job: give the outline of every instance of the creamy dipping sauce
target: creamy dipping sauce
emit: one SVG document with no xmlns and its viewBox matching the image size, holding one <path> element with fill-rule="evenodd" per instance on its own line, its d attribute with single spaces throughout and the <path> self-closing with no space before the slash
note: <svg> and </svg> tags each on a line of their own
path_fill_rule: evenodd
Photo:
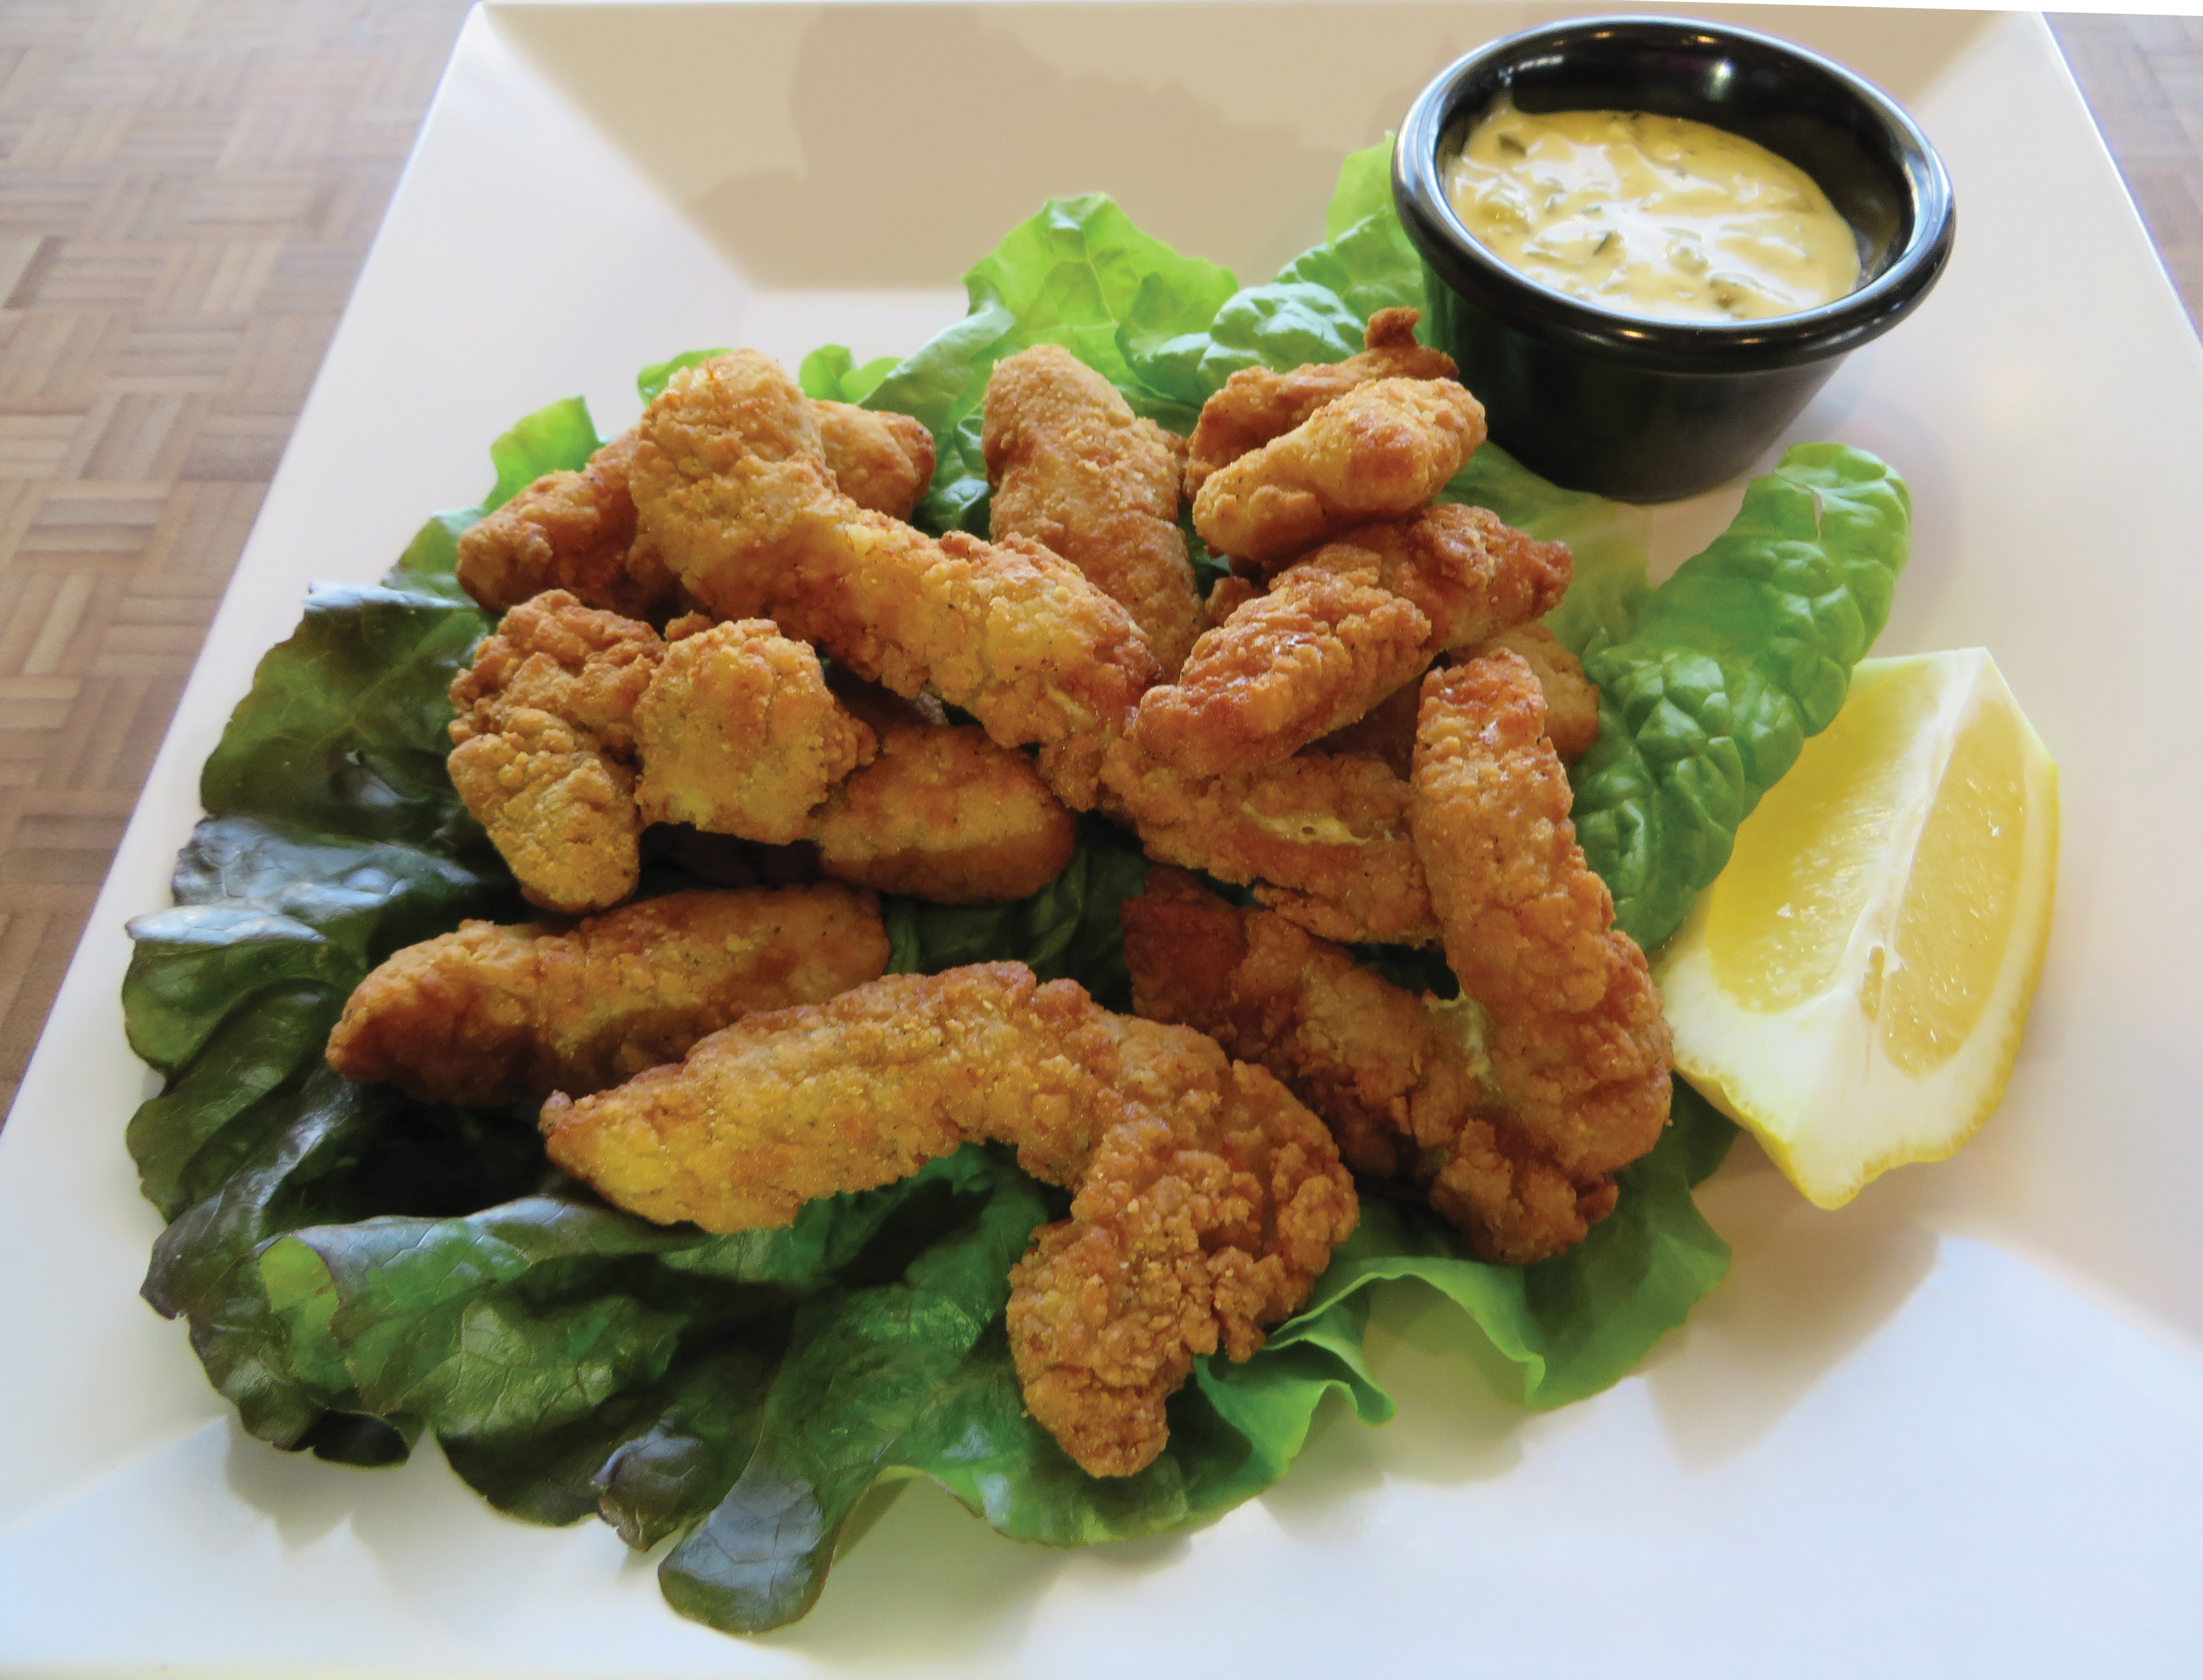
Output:
<svg viewBox="0 0 2203 1680">
<path fill-rule="evenodd" d="M 1607 310 L 1663 320 L 1717 323 L 1791 314 L 1834 300 L 1857 288 L 1861 273 L 1855 233 L 1805 172 L 1750 140 L 1690 120 L 1619 111 L 1522 112 L 1503 99 L 1477 122 L 1461 153 L 1445 166 L 1447 196 L 1468 230 L 1503 262 L 1540 284 Z"/>
</svg>

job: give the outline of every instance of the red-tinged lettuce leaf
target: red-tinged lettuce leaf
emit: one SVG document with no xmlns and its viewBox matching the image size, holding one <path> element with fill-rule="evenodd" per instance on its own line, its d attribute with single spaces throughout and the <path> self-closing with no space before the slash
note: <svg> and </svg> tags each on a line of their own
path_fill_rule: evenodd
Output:
<svg viewBox="0 0 2203 1680">
<path fill-rule="evenodd" d="M 174 909 L 137 919 L 123 1000 L 130 1042 L 168 1079 L 133 1119 L 127 1139 L 147 1194 L 171 1222 L 156 1247 L 144 1293 L 164 1313 L 189 1318 L 193 1347 L 250 1429 L 272 1441 L 361 1462 L 403 1458 L 411 1424 L 365 1417 L 348 1388 L 293 1369 L 252 1259 L 257 1249 L 298 1226 L 385 1214 L 459 1213 L 506 1200 L 541 1175 L 541 1151 L 531 1127 L 346 1085 L 322 1063 L 326 1034 L 353 985 L 391 951 L 475 915 L 511 917 L 520 905 L 508 874 L 458 803 L 442 769 L 449 681 L 486 624 L 450 583 L 454 538 L 481 509 L 432 520 L 393 574 L 397 587 L 316 592 L 298 634 L 265 658 L 202 778 L 210 816 L 178 860 Z M 491 448 L 498 480 L 482 505 L 493 506 L 543 471 L 578 464 L 595 445 L 584 408 L 569 401 L 529 416 Z"/>
<path fill-rule="evenodd" d="M 420 844 L 441 851 L 460 850 L 472 827 L 443 767 L 449 747 L 442 734 L 452 715 L 446 690 L 488 627 L 479 611 L 428 595 L 388 589 L 323 589 L 309 597 L 300 629 L 263 659 L 252 687 L 202 772 L 201 799 L 210 814 L 252 816 L 290 823 L 304 831 Z"/>
<path fill-rule="evenodd" d="M 643 1551 L 690 1527 L 720 1502 L 747 1462 L 757 1441 L 775 1359 L 755 1347 L 735 1342 L 677 1363 L 675 1371 L 602 1432 L 610 1451 L 599 1453 L 589 1482 L 599 1512 L 630 1547 Z M 462 1468 L 462 1473 L 502 1508 L 529 1515 L 480 1474 Z M 583 1454 L 571 1455 L 577 1469 Z"/>
<path fill-rule="evenodd" d="M 299 630 L 265 657 L 202 775 L 202 798 L 210 813 L 254 816 L 324 834 L 408 841 L 458 854 L 483 849 L 443 769 L 450 682 L 489 624 L 456 583 L 457 539 L 463 531 L 544 473 L 583 466 L 599 441 L 584 403 L 570 398 L 529 414 L 490 445 L 496 480 L 479 506 L 434 515 L 378 587 L 321 586 L 309 596 Z"/>
<path fill-rule="evenodd" d="M 542 1173 L 540 1145 L 523 1121 L 416 1104 L 387 1088 L 350 1086 L 314 1058 L 306 1070 L 232 1119 L 224 1135 L 235 1148 L 237 1161 L 212 1190 L 181 1211 L 157 1242 L 143 1293 L 164 1316 L 188 1317 L 192 1344 L 216 1386 L 237 1406 L 246 1429 L 280 1447 L 321 1447 L 319 1429 L 332 1412 L 356 1418 L 367 1411 L 339 1372 L 324 1365 L 302 1370 L 294 1365 L 284 1323 L 272 1311 L 254 1259 L 260 1247 L 304 1223 L 342 1223 L 384 1213 L 442 1214 L 505 1200 Z M 402 1458 L 411 1421 L 391 1417 L 379 1433 L 340 1419 L 333 1439 L 356 1450 L 368 1441 L 379 1462 Z"/>
<path fill-rule="evenodd" d="M 537 1167 L 548 1188 L 477 1211 L 452 1217 L 379 1217 L 302 1227 L 256 1250 L 263 1300 L 284 1329 L 283 1361 L 294 1375 L 367 1414 L 408 1420 L 434 1433 L 458 1473 L 501 1508 L 543 1522 L 574 1521 L 611 1499 L 623 1528 L 651 1539 L 695 1520 L 719 1500 L 745 1460 L 792 1313 L 816 1295 L 902 1274 L 999 1179 L 1030 1180 L 983 1152 L 968 1150 L 882 1190 L 824 1199 L 807 1205 L 790 1228 L 712 1236 L 688 1225 L 659 1226 L 601 1205 L 586 1189 Z M 741 1380 L 741 1393 L 699 1387 Z"/>
<path fill-rule="evenodd" d="M 1060 1210 L 1061 1198 L 1051 1196 L 1000 1153 L 967 1149 L 959 1157 L 988 1170 L 969 1174 L 954 1224 L 913 1259 L 895 1281 L 823 1294 L 800 1309 L 768 1400 L 756 1448 L 727 1495 L 660 1565 L 659 1580 L 669 1601 L 683 1614 L 731 1631 L 759 1631 L 800 1617 L 817 1599 L 847 1518 L 877 1476 L 928 1443 L 926 1425 L 938 1417 L 969 1354 L 999 1317 L 1008 1297 L 1008 1271 L 1026 1249 L 1032 1229 Z"/>
<path fill-rule="evenodd" d="M 666 1400 L 653 1390 L 669 1373 L 694 1317 L 694 1286 L 666 1292 L 649 1259 L 659 1251 L 697 1239 L 552 1193 L 529 1196 L 473 1214 L 441 1219 L 382 1216 L 302 1228 L 257 1250 L 263 1297 L 285 1330 L 289 1367 L 359 1411 L 386 1418 L 405 1418 L 434 1430 L 456 1471 L 501 1507 L 540 1521 L 568 1522 L 592 1513 L 599 1500 L 592 1479 L 629 1433 L 653 1421 Z"/>
</svg>

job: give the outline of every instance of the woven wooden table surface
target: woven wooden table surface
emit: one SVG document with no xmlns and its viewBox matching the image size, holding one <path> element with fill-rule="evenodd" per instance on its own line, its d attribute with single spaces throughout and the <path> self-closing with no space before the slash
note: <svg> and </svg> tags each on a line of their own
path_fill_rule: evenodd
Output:
<svg viewBox="0 0 2203 1680">
<path fill-rule="evenodd" d="M 210 620 L 386 205 L 469 0 L 108 0 L 107 3 L 0 0 L 0 1112 L 11 1099 Z M 2053 24 L 2190 310 L 2203 305 L 2203 19 L 2056 16 Z"/>
</svg>

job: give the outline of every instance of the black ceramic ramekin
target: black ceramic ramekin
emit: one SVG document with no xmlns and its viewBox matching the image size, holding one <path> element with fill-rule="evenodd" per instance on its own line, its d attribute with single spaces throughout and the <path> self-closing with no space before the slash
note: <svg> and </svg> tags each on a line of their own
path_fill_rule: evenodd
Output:
<svg viewBox="0 0 2203 1680">
<path fill-rule="evenodd" d="M 1570 21 L 1509 36 L 1461 59 L 1433 80 L 1412 104 L 1395 145 L 1393 185 L 1397 208 L 1425 263 L 1431 314 L 1426 336 L 1459 363 L 1462 381 L 1485 404 L 1493 439 L 1536 471 L 1561 484 L 1634 502 L 1669 500 L 1708 489 L 1747 470 L 1852 350 L 1888 330 L 1921 303 L 1949 260 L 1956 224 L 1951 186 L 1939 157 L 1911 120 L 1880 90 L 1827 59 L 1757 32 L 1684 20 L 1622 16 Z M 1816 309 L 1746 322 L 1701 324 L 1641 319 L 1598 308 L 1542 286 L 1509 267 L 1468 234 L 1449 205 L 1442 165 L 1477 117 L 1503 93 L 1526 111 L 1621 109 L 1697 120 L 1754 140 L 1810 174 L 1858 235 L 1863 277 L 1857 291 Z"/>
</svg>

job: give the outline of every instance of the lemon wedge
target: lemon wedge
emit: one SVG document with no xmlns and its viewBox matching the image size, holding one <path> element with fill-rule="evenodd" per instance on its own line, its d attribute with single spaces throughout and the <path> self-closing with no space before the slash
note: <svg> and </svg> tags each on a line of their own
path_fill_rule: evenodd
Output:
<svg viewBox="0 0 2203 1680">
<path fill-rule="evenodd" d="M 1682 1075 L 1757 1137 L 1783 1172 L 1817 1205 L 1838 1207 L 1889 1167 L 1946 1158 L 1967 1141 L 1998 1104 L 2009 1076 L 2048 938 L 2058 845 L 2056 766 L 1983 649 L 1863 662 L 1841 711 L 1739 828 L 1731 860 L 1654 961 Z"/>
</svg>

